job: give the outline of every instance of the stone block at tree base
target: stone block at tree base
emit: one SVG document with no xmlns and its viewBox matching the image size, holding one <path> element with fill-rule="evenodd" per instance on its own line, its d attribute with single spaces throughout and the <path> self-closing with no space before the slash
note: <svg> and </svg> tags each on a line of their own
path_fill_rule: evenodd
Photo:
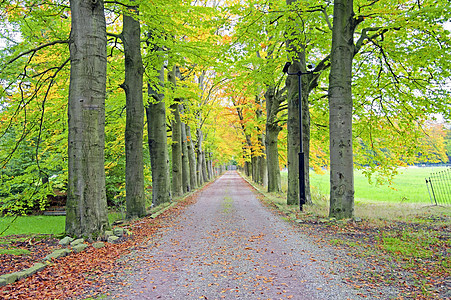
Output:
<svg viewBox="0 0 451 300">
<path fill-rule="evenodd" d="M 89 246 L 86 244 L 80 244 L 73 246 L 73 249 L 75 253 L 78 253 L 83 251 Z"/>
<path fill-rule="evenodd" d="M 114 228 L 113 232 L 115 236 L 120 237 L 122 237 L 124 234 L 124 229 L 119 227 L 115 227 L 117 228 Z"/>
<path fill-rule="evenodd" d="M 28 276 L 26 277 L 33 275 L 33 274 L 38 272 L 44 269 L 47 265 L 42 263 L 36 263 L 31 267 L 23 271 L 27 272 Z"/>
<path fill-rule="evenodd" d="M 105 246 L 106 245 L 102 242 L 96 242 L 92 244 L 93 247 L 97 249 L 99 249 Z"/>
<path fill-rule="evenodd" d="M 70 237 L 66 236 L 66 237 L 62 239 L 59 241 L 59 245 L 66 246 L 70 244 L 74 239 Z"/>
<path fill-rule="evenodd" d="M 67 255 L 70 254 L 71 251 L 68 249 L 59 249 L 54 251 L 50 254 L 46 256 L 43 260 L 44 261 L 50 261 L 50 260 L 59 258 Z"/>
<path fill-rule="evenodd" d="M 80 244 L 84 243 L 84 239 L 82 238 L 78 239 L 77 239 L 71 242 L 71 246 L 73 247 Z"/>
<path fill-rule="evenodd" d="M 108 237 L 108 242 L 111 243 L 116 243 L 119 239 L 119 237 L 115 236 L 112 236 Z"/>
</svg>

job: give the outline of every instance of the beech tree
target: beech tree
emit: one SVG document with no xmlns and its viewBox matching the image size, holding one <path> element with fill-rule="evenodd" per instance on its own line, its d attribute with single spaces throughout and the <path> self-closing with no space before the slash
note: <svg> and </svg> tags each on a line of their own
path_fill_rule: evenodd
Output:
<svg viewBox="0 0 451 300">
<path fill-rule="evenodd" d="M 169 173 L 169 157 L 167 145 L 166 114 L 166 110 L 162 88 L 164 85 L 164 67 L 160 60 L 160 66 L 157 70 L 158 86 L 150 82 L 148 86 L 149 101 L 145 107 L 146 111 L 148 134 L 148 140 L 152 171 L 152 202 L 155 206 L 172 200 L 172 196 L 170 186 L 171 183 Z M 156 52 L 161 50 L 155 49 Z"/>
<path fill-rule="evenodd" d="M 68 117 L 69 121 L 68 148 L 68 185 L 66 209 L 66 233 L 70 235 L 94 237 L 102 233 L 108 225 L 106 197 L 105 188 L 104 151 L 104 135 L 107 55 L 106 48 L 107 39 L 103 0 L 99 0 L 95 2 L 83 0 L 70 0 L 72 21 L 71 33 L 69 45 L 71 66 L 69 92 Z"/>
<path fill-rule="evenodd" d="M 349 217 L 353 216 L 354 204 L 353 164 L 352 137 L 352 110 L 353 104 L 351 88 L 352 76 L 352 64 L 354 53 L 354 48 L 353 35 L 358 22 L 354 19 L 353 4 L 353 0 L 334 0 L 334 11 L 332 45 L 331 56 L 331 69 L 329 77 L 329 97 L 330 119 L 329 123 L 330 133 L 330 151 L 331 157 L 330 180 L 331 193 L 330 202 L 330 215 L 339 218 Z"/>
<path fill-rule="evenodd" d="M 171 147 L 172 149 L 171 153 L 172 157 L 172 191 L 174 196 L 177 197 L 181 196 L 183 193 L 183 188 L 182 153 L 182 126 L 180 116 L 180 99 L 174 97 L 173 102 L 170 106 L 172 113 L 171 127 L 172 137 L 171 135 L 172 143 Z M 177 86 L 177 79 L 179 71 L 178 67 L 173 66 L 172 70 L 168 72 L 168 81 L 172 83 L 174 90 Z"/>
<path fill-rule="evenodd" d="M 138 217 L 143 217 L 146 213 L 144 187 L 143 135 L 144 121 L 143 86 L 143 78 L 144 68 L 141 53 L 141 33 L 139 20 L 133 18 L 137 16 L 123 14 L 123 31 L 121 37 L 124 45 L 125 65 L 125 80 L 121 87 L 125 90 L 126 96 L 126 117 L 125 140 L 126 167 L 125 174 L 127 218 Z M 131 13 L 136 12 L 136 6 Z"/>
<path fill-rule="evenodd" d="M 407 149 L 419 149 L 418 133 L 432 113 L 439 111 L 448 118 L 449 114 L 449 103 L 443 102 L 449 92 L 442 84 L 449 76 L 449 62 L 442 59 L 444 53 L 449 53 L 450 48 L 445 41 L 445 36 L 450 34 L 443 29 L 443 21 L 450 15 L 430 1 L 426 1 L 422 4 L 408 2 L 395 4 L 380 3 L 376 2 L 369 5 L 359 4 L 357 16 L 352 1 L 335 1 L 334 6 L 334 15 L 333 38 L 331 56 L 331 72 L 329 78 L 331 181 L 331 198 L 330 215 L 339 218 L 351 217 L 353 213 L 354 191 L 352 175 L 353 169 L 353 136 L 352 123 L 359 125 L 358 137 L 366 137 L 374 150 L 377 141 L 372 134 L 377 132 L 376 128 L 389 124 L 385 129 L 394 133 L 390 138 L 391 149 L 398 153 L 398 162 L 403 164 L 411 160 L 413 153 Z M 356 100 L 352 99 L 351 87 L 353 80 L 366 83 L 357 87 L 364 90 Z M 352 77 L 353 60 L 361 52 L 356 77 Z M 400 143 L 413 143 L 407 147 L 401 147 L 393 140 L 393 136 L 400 136 Z M 370 95 L 366 94 L 369 86 L 377 87 Z M 396 164 L 393 160 L 382 159 L 383 163 Z M 378 157 L 378 150 L 370 152 Z M 375 84 L 368 84 L 368 80 L 374 80 Z M 378 121 L 378 127 L 374 127 L 374 120 Z M 361 27 L 360 32 L 356 32 L 357 26 Z M 407 45 L 400 51 L 401 45 Z M 366 16 L 371 16 L 368 23 Z M 355 110 L 353 103 L 358 104 Z M 433 103 L 428 99 L 436 99 Z M 445 1 L 444 6 L 450 5 Z"/>
</svg>

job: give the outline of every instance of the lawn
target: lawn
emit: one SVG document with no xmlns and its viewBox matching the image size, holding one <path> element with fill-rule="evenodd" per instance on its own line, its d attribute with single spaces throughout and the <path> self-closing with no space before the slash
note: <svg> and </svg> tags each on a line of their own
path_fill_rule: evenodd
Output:
<svg viewBox="0 0 451 300">
<path fill-rule="evenodd" d="M 19 234 L 59 234 L 64 233 L 65 229 L 65 216 L 19 216 L 14 222 L 10 223 L 15 217 L 0 217 L 0 233 L 4 231 L 7 226 L 12 223 L 8 229 L 2 236 L 6 235 Z"/>
<path fill-rule="evenodd" d="M 355 194 L 356 202 L 361 201 L 378 201 L 412 203 L 430 203 L 430 199 L 425 181 L 425 177 L 429 177 L 430 173 L 441 171 L 446 167 L 422 167 L 420 168 L 412 167 L 410 168 L 401 168 L 398 175 L 395 177 L 391 186 L 387 184 L 383 185 L 370 184 L 362 171 L 356 170 L 354 175 L 355 189 Z M 329 173 L 322 175 L 314 173 L 310 173 L 311 186 L 319 190 L 319 192 L 325 195 L 329 195 Z M 282 171 L 282 181 L 287 181 L 287 173 Z M 287 185 L 282 182 L 282 186 Z"/>
<path fill-rule="evenodd" d="M 50 234 L 57 235 L 61 234 L 65 232 L 65 216 L 45 216 L 42 215 L 38 216 L 20 216 L 13 222 L 14 217 L 0 217 L 0 233 L 3 232 L 9 225 L 9 228 L 1 236 L 11 235 L 34 234 Z M 121 219 L 126 216 L 119 212 L 109 212 L 108 216 L 110 224 L 115 221 Z"/>
</svg>

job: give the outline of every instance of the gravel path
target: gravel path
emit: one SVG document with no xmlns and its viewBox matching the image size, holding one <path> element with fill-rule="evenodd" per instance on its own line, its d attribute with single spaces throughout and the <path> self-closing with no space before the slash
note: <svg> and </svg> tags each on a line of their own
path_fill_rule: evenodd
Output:
<svg viewBox="0 0 451 300">
<path fill-rule="evenodd" d="M 360 299 L 352 289 L 341 282 L 337 275 L 330 274 L 336 257 L 330 249 L 320 248 L 303 232 L 301 227 L 290 224 L 263 207 L 250 187 L 236 172 L 229 171 L 201 192 L 196 203 L 186 208 L 176 220 L 170 220 L 174 224 L 166 228 L 147 245 L 130 256 L 131 271 L 121 279 L 125 288 L 112 291 L 113 298 L 128 299 L 335 299 Z"/>
</svg>

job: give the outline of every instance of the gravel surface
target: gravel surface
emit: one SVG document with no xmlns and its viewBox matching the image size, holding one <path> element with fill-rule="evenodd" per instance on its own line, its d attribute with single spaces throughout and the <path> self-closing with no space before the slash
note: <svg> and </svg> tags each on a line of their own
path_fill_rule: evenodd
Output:
<svg viewBox="0 0 451 300">
<path fill-rule="evenodd" d="M 131 268 L 127 274 L 117 279 L 123 283 L 112 290 L 112 298 L 121 299 L 361 299 L 356 291 L 343 283 L 338 274 L 333 274 L 334 264 L 338 258 L 330 248 L 317 246 L 307 234 L 302 232 L 302 227 L 284 221 L 262 205 L 249 185 L 235 172 L 229 171 L 201 192 L 196 203 L 186 208 L 183 212 L 148 243 L 127 258 Z"/>
</svg>

